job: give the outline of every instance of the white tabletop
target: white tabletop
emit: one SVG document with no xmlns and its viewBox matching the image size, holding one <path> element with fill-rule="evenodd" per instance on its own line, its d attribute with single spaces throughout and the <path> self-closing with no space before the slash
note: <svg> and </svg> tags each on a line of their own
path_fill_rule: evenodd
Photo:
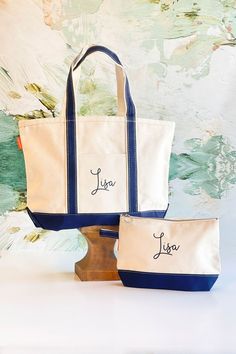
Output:
<svg viewBox="0 0 236 354">
<path fill-rule="evenodd" d="M 233 266 L 233 253 L 223 265 L 223 273 L 211 292 L 204 293 L 125 288 L 119 282 L 81 282 L 73 272 L 75 255 L 57 252 L 52 253 L 40 252 L 22 252 L 14 254 L 5 252 L 0 259 L 0 354 L 60 353 L 100 353 L 155 354 L 159 353 L 190 354 L 194 353 L 217 354 L 236 353 L 235 337 L 236 333 L 235 318 L 236 313 L 235 306 L 236 283 Z M 57 263 L 63 264 L 66 260 L 65 272 L 62 266 L 57 269 Z"/>
</svg>

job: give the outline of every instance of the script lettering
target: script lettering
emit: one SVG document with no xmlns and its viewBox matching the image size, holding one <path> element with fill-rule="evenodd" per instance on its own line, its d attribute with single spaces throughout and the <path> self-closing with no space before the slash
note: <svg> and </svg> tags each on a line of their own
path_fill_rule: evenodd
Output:
<svg viewBox="0 0 236 354">
<path fill-rule="evenodd" d="M 164 232 L 162 232 L 159 237 L 155 235 L 157 234 L 153 233 L 153 237 L 157 239 L 158 241 L 158 250 L 156 254 L 153 257 L 155 260 L 159 258 L 162 255 L 171 255 L 172 257 L 173 253 L 171 252 L 176 251 L 178 251 L 180 247 L 180 245 L 174 245 L 176 244 L 171 245 L 168 243 L 163 243 L 163 240 L 162 240 L 165 235 L 164 236 Z"/>
<path fill-rule="evenodd" d="M 95 176 L 96 176 L 96 188 L 91 191 L 91 194 L 94 195 L 99 191 L 109 191 L 110 189 L 108 188 L 113 187 L 114 187 L 116 183 L 116 181 L 106 180 L 108 179 L 102 179 L 101 176 L 101 168 L 98 168 L 96 172 L 93 172 L 91 169 L 90 172 L 91 174 Z"/>
</svg>

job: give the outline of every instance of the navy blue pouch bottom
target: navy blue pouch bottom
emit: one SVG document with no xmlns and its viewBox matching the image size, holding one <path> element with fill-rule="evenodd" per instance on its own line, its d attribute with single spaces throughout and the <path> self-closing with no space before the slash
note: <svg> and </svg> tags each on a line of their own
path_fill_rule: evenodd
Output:
<svg viewBox="0 0 236 354">
<path fill-rule="evenodd" d="M 125 270 L 117 270 L 124 286 L 131 287 L 141 288 L 162 289 L 174 290 L 191 291 L 208 291 L 211 289 L 218 277 L 218 275 L 185 274 L 154 273 Z"/>
</svg>

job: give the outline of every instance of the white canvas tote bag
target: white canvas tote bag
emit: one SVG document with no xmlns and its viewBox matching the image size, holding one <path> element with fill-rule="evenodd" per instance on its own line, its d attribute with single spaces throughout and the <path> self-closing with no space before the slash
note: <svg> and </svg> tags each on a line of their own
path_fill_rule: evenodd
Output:
<svg viewBox="0 0 236 354">
<path fill-rule="evenodd" d="M 119 233 L 112 231 L 102 229 L 100 232 L 101 236 L 105 236 L 119 238 L 117 262 L 117 266 L 120 278 L 125 286 L 147 288 L 152 288 L 193 291 L 209 291 L 217 279 L 220 272 L 219 239 L 219 223 L 218 219 L 198 219 L 186 220 L 162 219 L 135 217 L 127 215 L 121 215 L 120 220 Z"/>
<path fill-rule="evenodd" d="M 140 215 L 152 217 L 164 217 L 168 204 L 168 184 L 169 162 L 174 131 L 174 122 L 137 118 L 136 111 L 131 95 L 128 80 L 118 56 L 110 50 L 102 46 L 94 45 L 82 51 L 75 59 L 71 65 L 68 76 L 66 92 L 65 107 L 59 117 L 18 121 L 26 168 L 27 186 L 27 210 L 36 226 L 48 229 L 56 230 L 93 225 L 114 225 L 119 223 L 119 213 L 128 212 L 133 215 Z M 75 75 L 85 58 L 97 51 L 104 53 L 115 62 L 118 81 L 118 99 L 119 105 L 118 116 L 91 116 L 85 117 L 77 116 L 75 93 Z"/>
</svg>

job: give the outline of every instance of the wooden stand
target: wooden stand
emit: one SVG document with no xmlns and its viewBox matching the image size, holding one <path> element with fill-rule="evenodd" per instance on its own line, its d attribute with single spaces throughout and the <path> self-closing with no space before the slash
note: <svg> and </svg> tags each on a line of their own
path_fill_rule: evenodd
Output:
<svg viewBox="0 0 236 354">
<path fill-rule="evenodd" d="M 88 251 L 85 257 L 81 260 L 75 263 L 75 272 L 82 281 L 86 281 L 90 280 L 95 281 L 120 280 L 117 270 L 116 264 L 117 262 L 115 257 L 114 252 L 115 239 L 108 238 L 99 236 L 99 232 L 101 228 L 106 228 L 117 231 L 119 226 L 91 226 L 89 227 L 82 227 L 80 231 L 86 239 L 88 243 Z"/>
</svg>

